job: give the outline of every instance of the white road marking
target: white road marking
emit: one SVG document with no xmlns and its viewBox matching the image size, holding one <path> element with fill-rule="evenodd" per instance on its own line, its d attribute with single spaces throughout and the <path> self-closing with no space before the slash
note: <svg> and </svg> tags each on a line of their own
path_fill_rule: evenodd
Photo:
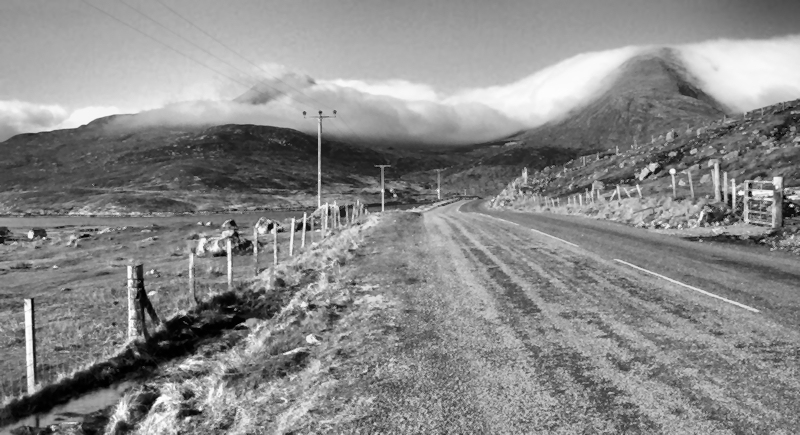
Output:
<svg viewBox="0 0 800 435">
<path fill-rule="evenodd" d="M 538 230 L 525 227 L 532 231 L 550 238 L 557 240 L 574 247 L 579 247 L 578 245 L 573 243 L 549 234 L 542 232 Z M 510 221 L 490 215 L 486 214 L 478 213 L 480 215 L 488 217 L 519 226 L 523 226 L 515 222 Z"/>
<path fill-rule="evenodd" d="M 624 261 L 619 259 L 615 259 L 613 260 L 636 269 L 661 278 L 673 283 L 701 293 L 745 309 L 752 312 L 759 313 L 759 310 L 740 303 L 697 288 L 662 275 L 648 270 Z"/>
</svg>

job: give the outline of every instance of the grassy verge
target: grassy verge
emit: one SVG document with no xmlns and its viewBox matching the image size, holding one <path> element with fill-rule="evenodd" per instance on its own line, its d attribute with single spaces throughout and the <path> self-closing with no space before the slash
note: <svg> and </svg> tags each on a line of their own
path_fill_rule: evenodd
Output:
<svg viewBox="0 0 800 435">
<path fill-rule="evenodd" d="M 175 433 L 176 421 L 185 423 L 183 433 L 225 433 L 238 426 L 255 428 L 264 423 L 255 404 L 263 404 L 263 400 L 245 399 L 240 393 L 281 381 L 317 364 L 315 359 L 329 351 L 332 358 L 341 350 L 341 346 L 333 346 L 329 333 L 351 307 L 359 290 L 352 280 L 344 281 L 348 263 L 363 239 L 363 231 L 377 224 L 378 216 L 372 215 L 361 224 L 334 234 L 320 243 L 314 243 L 299 255 L 289 259 L 273 270 L 266 270 L 234 291 L 219 294 L 195 309 L 170 319 L 148 343 L 135 342 L 109 360 L 79 372 L 30 396 L 16 399 L 0 410 L 0 425 L 48 408 L 58 402 L 96 388 L 108 386 L 126 376 L 147 371 L 150 381 L 126 395 L 115 410 L 107 410 L 87 420 L 87 424 L 106 426 L 113 433 Z M 231 420 L 231 414 L 240 416 Z"/>
</svg>

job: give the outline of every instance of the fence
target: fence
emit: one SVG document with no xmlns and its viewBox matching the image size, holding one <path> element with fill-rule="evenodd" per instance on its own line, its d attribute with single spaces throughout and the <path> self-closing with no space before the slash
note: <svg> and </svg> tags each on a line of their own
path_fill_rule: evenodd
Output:
<svg viewBox="0 0 800 435">
<path fill-rule="evenodd" d="M 0 296 L 0 400 L 35 391 L 97 361 L 106 360 L 129 340 L 147 336 L 166 318 L 179 311 L 189 309 L 211 293 L 234 289 L 234 284 L 262 271 L 264 250 L 255 247 L 271 247 L 269 266 L 274 266 L 329 236 L 332 232 L 352 225 L 369 213 L 362 203 L 339 205 L 324 205 L 310 216 L 305 214 L 303 219 L 292 219 L 292 225 L 286 232 L 272 231 L 267 235 L 254 232 L 252 263 L 254 268 L 246 267 L 247 257 L 235 257 L 229 237 L 224 255 L 201 257 L 190 251 L 182 273 L 150 290 L 145 286 L 147 278 L 154 279 L 161 273 L 143 262 L 128 264 L 124 291 L 116 289 L 80 294 L 63 289 L 56 298 L 38 294 L 23 300 L 4 300 L 5 294 Z M 307 225 L 298 228 L 296 224 L 304 221 Z M 239 266 L 234 268 L 234 258 Z M 287 245 L 289 249 L 278 249 Z"/>
</svg>

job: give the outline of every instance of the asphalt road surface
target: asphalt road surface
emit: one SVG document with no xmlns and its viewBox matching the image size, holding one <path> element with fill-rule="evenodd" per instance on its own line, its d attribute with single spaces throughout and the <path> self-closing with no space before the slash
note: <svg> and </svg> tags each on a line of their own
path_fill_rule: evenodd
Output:
<svg viewBox="0 0 800 435">
<path fill-rule="evenodd" d="M 376 398 L 374 414 L 353 427 L 353 433 L 490 433 L 795 434 L 800 430 L 800 334 L 798 330 L 798 262 L 792 257 L 727 245 L 688 242 L 610 223 L 562 216 L 487 211 L 477 202 L 462 202 L 425 212 L 417 224 L 404 221 L 395 245 L 375 250 L 375 260 L 384 255 L 384 270 L 376 269 L 374 282 L 390 287 L 402 304 L 381 336 L 388 349 L 370 370 L 376 380 L 368 394 Z"/>
</svg>

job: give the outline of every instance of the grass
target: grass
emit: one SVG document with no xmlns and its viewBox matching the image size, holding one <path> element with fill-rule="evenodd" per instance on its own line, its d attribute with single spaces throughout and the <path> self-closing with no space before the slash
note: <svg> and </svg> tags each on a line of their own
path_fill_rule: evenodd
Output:
<svg viewBox="0 0 800 435">
<path fill-rule="evenodd" d="M 272 289 L 293 288 L 292 297 L 272 317 L 256 322 L 250 326 L 249 334 L 230 350 L 208 357 L 192 356 L 163 369 L 161 376 L 145 386 L 129 393 L 116 407 L 106 429 L 108 433 L 188 433 L 261 433 L 269 427 L 282 434 L 301 413 L 294 411 L 281 415 L 291 403 L 302 402 L 308 404 L 315 400 L 317 390 L 303 388 L 319 382 L 324 361 L 332 361 L 342 350 L 341 345 L 336 346 L 332 336 L 347 316 L 359 290 L 343 280 L 342 267 L 349 262 L 361 242 L 363 230 L 375 224 L 376 218 L 370 218 L 365 225 L 343 231 L 272 271 L 264 271 L 252 285 L 266 285 Z M 307 339 L 312 333 L 317 341 Z M 354 342 L 358 344 L 358 338 L 350 336 Z"/>
<path fill-rule="evenodd" d="M 217 229 L 165 219 L 162 225 L 155 227 L 116 227 L 102 234 L 94 227 L 48 228 L 49 240 L 30 242 L 22 239 L 15 244 L 0 245 L 0 270 L 4 283 L 0 296 L 0 402 L 6 403 L 22 394 L 26 387 L 23 299 L 32 297 L 35 301 L 39 383 L 41 388 L 97 361 L 102 361 L 119 350 L 126 342 L 127 312 L 126 265 L 142 261 L 146 272 L 156 268 L 157 275 L 145 275 L 145 287 L 157 312 L 162 319 L 184 313 L 195 304 L 188 290 L 188 244 L 195 242 L 189 238 L 199 231 L 216 233 Z M 226 258 L 196 258 L 196 278 L 199 295 L 204 297 L 227 290 Z M 239 282 L 253 277 L 253 256 L 233 256 L 234 281 Z M 75 233 L 87 234 L 77 247 L 67 245 L 68 235 Z M 278 244 L 288 244 L 289 233 L 279 233 Z M 271 264 L 272 256 L 269 251 L 269 259 L 261 257 L 260 266 L 264 268 Z M 287 261 L 288 248 L 279 251 L 280 262 Z M 251 219 L 254 223 L 258 216 L 248 216 L 239 223 L 245 226 Z M 241 231 L 246 238 L 247 229 Z"/>
</svg>

